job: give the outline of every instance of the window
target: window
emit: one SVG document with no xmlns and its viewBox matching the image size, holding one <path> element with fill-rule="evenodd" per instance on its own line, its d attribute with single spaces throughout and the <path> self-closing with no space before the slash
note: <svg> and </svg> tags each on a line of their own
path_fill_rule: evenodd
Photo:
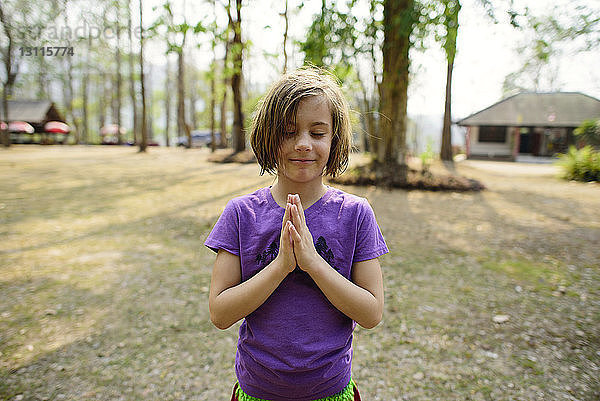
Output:
<svg viewBox="0 0 600 401">
<path fill-rule="evenodd" d="M 506 127 L 502 126 L 480 126 L 479 129 L 479 142 L 487 142 L 506 143 Z"/>
</svg>

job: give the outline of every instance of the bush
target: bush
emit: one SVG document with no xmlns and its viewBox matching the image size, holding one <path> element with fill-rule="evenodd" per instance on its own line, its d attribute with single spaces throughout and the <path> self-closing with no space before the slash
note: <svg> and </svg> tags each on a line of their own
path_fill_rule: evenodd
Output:
<svg viewBox="0 0 600 401">
<path fill-rule="evenodd" d="M 567 154 L 559 154 L 559 159 L 557 163 L 563 168 L 564 178 L 571 180 L 584 181 L 588 182 L 593 181 L 600 181 L 600 152 L 595 151 L 592 146 L 586 146 L 583 148 L 578 150 L 573 146 L 571 146 Z"/>
<path fill-rule="evenodd" d="M 582 142 L 585 145 L 590 145 L 594 147 L 598 150 L 600 149 L 600 119 L 596 120 L 587 120 L 582 123 L 579 127 L 574 130 L 574 134 L 578 141 Z"/>
<path fill-rule="evenodd" d="M 425 174 L 429 172 L 429 169 L 431 165 L 435 159 L 436 155 L 433 150 L 433 144 L 432 140 L 429 140 L 425 151 L 419 155 L 419 157 L 421 161 L 422 172 Z"/>
</svg>

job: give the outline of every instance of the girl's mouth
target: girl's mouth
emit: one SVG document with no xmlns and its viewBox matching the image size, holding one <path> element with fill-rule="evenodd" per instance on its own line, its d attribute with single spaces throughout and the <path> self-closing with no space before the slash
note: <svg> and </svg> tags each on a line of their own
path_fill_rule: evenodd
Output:
<svg viewBox="0 0 600 401">
<path fill-rule="evenodd" d="M 291 162 L 297 164 L 302 164 L 300 165 L 309 164 L 315 162 L 315 160 L 311 159 L 290 159 Z"/>
</svg>

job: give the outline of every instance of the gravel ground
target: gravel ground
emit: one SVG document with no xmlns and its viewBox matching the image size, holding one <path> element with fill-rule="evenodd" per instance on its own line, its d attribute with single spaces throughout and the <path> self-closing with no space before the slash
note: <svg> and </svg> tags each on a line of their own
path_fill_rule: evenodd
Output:
<svg viewBox="0 0 600 401">
<path fill-rule="evenodd" d="M 18 146 L 0 151 L 0 400 L 227 400 L 234 380 L 233 364 L 238 325 L 220 332 L 208 320 L 207 297 L 213 255 L 201 244 L 228 199 L 272 183 L 272 177 L 260 177 L 257 165 L 209 164 L 206 150 L 154 149 L 144 156 L 127 147 L 61 147 Z M 453 167 L 454 172 L 482 181 L 488 189 L 478 193 L 449 193 L 379 189 L 375 187 L 341 187 L 370 200 L 392 253 L 381 258 L 386 290 L 384 321 L 374 330 L 356 329 L 354 344 L 354 376 L 366 400 L 600 400 L 600 248 L 600 185 L 568 182 L 557 179 L 555 166 L 518 163 L 463 161 Z M 442 164 L 432 170 L 448 172 Z"/>
</svg>

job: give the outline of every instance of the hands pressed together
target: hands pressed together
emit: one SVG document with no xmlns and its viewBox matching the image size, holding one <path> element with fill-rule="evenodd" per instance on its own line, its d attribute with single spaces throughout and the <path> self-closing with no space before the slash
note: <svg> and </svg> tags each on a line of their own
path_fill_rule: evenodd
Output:
<svg viewBox="0 0 600 401">
<path fill-rule="evenodd" d="M 320 257 L 315 248 L 312 235 L 309 230 L 306 223 L 304 212 L 299 195 L 288 194 L 286 206 L 282 224 L 279 252 L 278 257 L 282 259 L 284 265 L 290 272 L 294 270 L 296 266 L 309 273 L 311 266 L 315 266 Z"/>
</svg>

